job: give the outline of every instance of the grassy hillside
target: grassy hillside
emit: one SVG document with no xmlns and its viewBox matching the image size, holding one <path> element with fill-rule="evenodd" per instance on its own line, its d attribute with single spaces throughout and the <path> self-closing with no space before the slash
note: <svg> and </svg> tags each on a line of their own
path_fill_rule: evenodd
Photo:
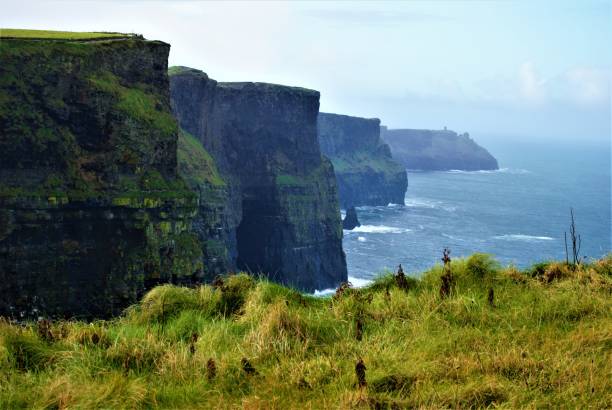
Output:
<svg viewBox="0 0 612 410">
<path fill-rule="evenodd" d="M 0 38 L 41 39 L 64 40 L 84 40 L 101 39 L 124 38 L 134 36 L 131 34 L 104 32 L 80 32 L 60 31 L 38 30 L 0 28 Z"/>
<path fill-rule="evenodd" d="M 478 255 L 452 262 L 453 279 L 449 297 L 440 297 L 443 268 L 439 265 L 424 273 L 421 280 L 407 279 L 401 289 L 395 276 L 387 275 L 366 289 L 344 289 L 332 298 L 316 298 L 302 295 L 292 290 L 243 275 L 227 277 L 215 285 L 192 289 L 167 286 L 156 287 L 121 317 L 108 322 L 42 322 L 23 326 L 0 322 L 0 408 L 71 408 L 379 408 L 504 407 L 607 408 L 612 404 L 612 319 L 612 256 L 574 269 L 559 263 L 537 265 L 523 273 L 511 267 L 501 269 L 485 255 Z M 366 387 L 359 387 L 356 365 L 362 359 L 365 366 Z"/>
</svg>

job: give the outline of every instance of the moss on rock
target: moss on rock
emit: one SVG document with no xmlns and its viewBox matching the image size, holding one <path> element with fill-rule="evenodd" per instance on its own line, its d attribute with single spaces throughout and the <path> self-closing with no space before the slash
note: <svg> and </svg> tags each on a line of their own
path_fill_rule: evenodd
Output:
<svg viewBox="0 0 612 410">
<path fill-rule="evenodd" d="M 33 35 L 0 40 L 0 182 L 0 217 L 10 222 L 10 228 L 0 231 L 0 316 L 29 317 L 41 315 L 98 317 L 116 314 L 140 297 L 147 288 L 158 283 L 199 281 L 203 270 L 202 251 L 197 239 L 191 232 L 191 224 L 198 205 L 198 197 L 177 173 L 177 148 L 178 128 L 170 112 L 168 77 L 166 72 L 169 45 L 132 36 L 104 36 L 93 41 L 73 41 L 94 37 L 56 33 L 41 40 L 27 39 Z"/>
</svg>

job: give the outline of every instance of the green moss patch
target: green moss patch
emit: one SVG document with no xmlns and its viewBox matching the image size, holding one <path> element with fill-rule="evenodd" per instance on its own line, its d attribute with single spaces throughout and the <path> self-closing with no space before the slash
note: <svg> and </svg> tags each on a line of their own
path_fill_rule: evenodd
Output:
<svg viewBox="0 0 612 410">
<path fill-rule="evenodd" d="M 387 174 L 399 173 L 404 171 L 403 167 L 389 158 L 373 156 L 371 153 L 358 151 L 347 155 L 331 158 L 334 168 L 335 173 L 359 173 L 370 170 L 376 172 L 381 172 Z"/>
<path fill-rule="evenodd" d="M 206 184 L 210 184 L 214 186 L 224 186 L 225 182 L 220 175 L 213 159 L 198 140 L 191 134 L 181 129 L 179 131 L 178 148 L 177 152 L 179 172 L 192 186 Z"/>
<path fill-rule="evenodd" d="M 125 87 L 121 85 L 118 78 L 110 72 L 107 71 L 90 77 L 90 81 L 93 86 L 99 90 L 114 95 L 118 100 L 115 107 L 135 119 L 146 123 L 160 130 L 165 134 L 171 134 L 177 131 L 176 121 L 168 111 L 160 108 L 163 107 L 158 95 L 148 92 L 144 85 L 137 85 L 137 87 Z"/>
</svg>

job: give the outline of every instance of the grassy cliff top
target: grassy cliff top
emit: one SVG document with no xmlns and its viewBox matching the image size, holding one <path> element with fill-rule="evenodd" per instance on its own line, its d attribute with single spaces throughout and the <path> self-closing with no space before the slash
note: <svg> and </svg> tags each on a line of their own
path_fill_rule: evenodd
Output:
<svg viewBox="0 0 612 410">
<path fill-rule="evenodd" d="M 20 29 L 0 28 L 0 38 L 9 39 L 21 39 L 44 40 L 80 40 L 117 39 L 135 37 L 135 34 L 108 32 L 79 32 L 61 31 L 39 30 Z"/>
<path fill-rule="evenodd" d="M 542 263 L 522 272 L 512 267 L 502 268 L 486 255 L 476 254 L 466 259 L 453 259 L 450 295 L 440 295 L 445 273 L 439 265 L 421 275 L 421 280 L 385 275 L 365 289 L 342 288 L 333 298 L 318 298 L 242 274 L 194 289 L 165 285 L 153 289 L 121 317 L 111 321 L 14 324 L 0 320 L 0 401 L 4 408 L 425 408 L 610 408 L 612 354 L 612 256 L 573 268 L 563 263 Z M 360 374 L 368 385 L 359 387 Z"/>
<path fill-rule="evenodd" d="M 168 74 L 169 76 L 178 75 L 191 75 L 198 76 L 202 77 L 206 79 L 209 79 L 208 75 L 204 72 L 200 70 L 184 66 L 172 66 L 168 68 Z"/>
<path fill-rule="evenodd" d="M 258 82 L 221 82 L 217 85 L 223 88 L 242 91 L 249 91 L 271 93 L 277 93 L 281 92 L 286 93 L 294 93 L 318 97 L 320 95 L 319 91 L 314 90 L 301 87 L 283 85 L 270 83 Z"/>
</svg>

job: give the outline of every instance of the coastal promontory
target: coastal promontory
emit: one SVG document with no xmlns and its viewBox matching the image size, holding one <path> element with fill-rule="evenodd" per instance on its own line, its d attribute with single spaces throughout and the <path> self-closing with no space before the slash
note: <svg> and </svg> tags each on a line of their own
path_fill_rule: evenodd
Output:
<svg viewBox="0 0 612 410">
<path fill-rule="evenodd" d="M 453 131 L 445 129 L 441 130 L 411 129 L 388 129 L 384 125 L 381 129 L 381 137 L 390 146 L 393 157 L 402 163 L 407 169 L 418 170 L 463 170 L 467 171 L 482 170 L 498 170 L 498 162 L 487 150 L 475 142 L 467 133 L 459 134 Z"/>
</svg>

